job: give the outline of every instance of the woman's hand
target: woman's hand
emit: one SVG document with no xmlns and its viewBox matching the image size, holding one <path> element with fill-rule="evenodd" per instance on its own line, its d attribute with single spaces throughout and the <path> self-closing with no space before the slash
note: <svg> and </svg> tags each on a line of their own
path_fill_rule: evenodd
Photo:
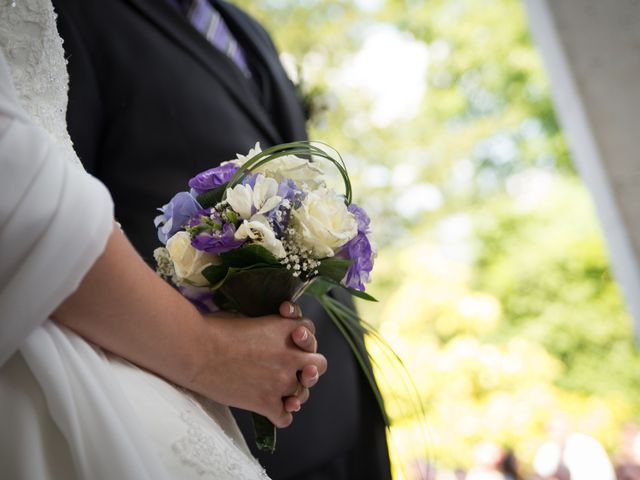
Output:
<svg viewBox="0 0 640 480">
<path fill-rule="evenodd" d="M 286 301 L 281 307 L 280 314 L 252 318 L 224 312 L 219 312 L 207 316 L 207 328 L 198 349 L 201 351 L 194 376 L 187 387 L 221 403 L 249 410 L 263 415 L 279 428 L 287 427 L 293 421 L 292 412 L 297 411 L 309 396 L 309 389 L 327 369 L 326 358 L 316 352 L 317 345 L 312 322 L 301 318 L 299 308 Z"/>
<path fill-rule="evenodd" d="M 284 302 L 280 307 L 280 315 L 287 318 L 296 318 L 300 319 L 303 325 L 299 325 L 292 333 L 292 339 L 297 346 L 306 352 L 317 353 L 317 342 L 315 336 L 315 326 L 311 320 L 302 318 L 302 312 L 299 306 L 291 302 Z M 297 372 L 299 384 L 293 395 L 286 397 L 284 400 L 285 411 L 292 413 L 299 411 L 301 407 L 309 398 L 310 394 L 309 389 L 315 385 L 319 379 L 320 373 L 315 365 L 306 365 L 303 369 Z"/>
</svg>

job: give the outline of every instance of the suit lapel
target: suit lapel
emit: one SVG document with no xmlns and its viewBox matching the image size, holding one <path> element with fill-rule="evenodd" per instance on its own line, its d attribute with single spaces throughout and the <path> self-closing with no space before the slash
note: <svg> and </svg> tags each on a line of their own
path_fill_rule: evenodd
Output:
<svg viewBox="0 0 640 480">
<path fill-rule="evenodd" d="M 138 11 L 162 31 L 169 36 L 203 67 L 221 83 L 242 109 L 274 144 L 283 142 L 281 137 L 271 121 L 267 113 L 256 99 L 247 80 L 229 58 L 210 44 L 203 36 L 183 19 L 179 15 L 165 0 L 126 0 Z"/>
<path fill-rule="evenodd" d="M 213 5 L 218 9 L 234 32 L 242 36 L 242 43 L 245 48 L 253 49 L 256 57 L 263 64 L 270 79 L 272 96 L 274 94 L 274 101 L 278 103 L 277 111 L 282 112 L 278 117 L 278 127 L 282 137 L 285 141 L 302 140 L 306 139 L 306 120 L 294 88 L 282 66 L 271 42 L 264 30 L 256 28 L 256 24 L 248 23 L 245 16 L 237 8 L 223 0 L 211 0 Z"/>
</svg>

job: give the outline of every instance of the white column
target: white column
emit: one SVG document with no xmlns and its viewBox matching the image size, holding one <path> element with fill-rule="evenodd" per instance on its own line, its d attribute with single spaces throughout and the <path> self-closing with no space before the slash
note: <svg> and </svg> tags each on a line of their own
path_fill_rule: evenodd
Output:
<svg viewBox="0 0 640 480">
<path fill-rule="evenodd" d="M 570 147 L 575 165 L 593 197 L 608 246 L 613 271 L 622 288 L 628 309 L 634 319 L 636 338 L 640 341 L 640 266 L 638 262 L 640 251 L 640 0 L 525 0 L 532 34 L 542 53 L 550 79 L 557 113 Z"/>
</svg>

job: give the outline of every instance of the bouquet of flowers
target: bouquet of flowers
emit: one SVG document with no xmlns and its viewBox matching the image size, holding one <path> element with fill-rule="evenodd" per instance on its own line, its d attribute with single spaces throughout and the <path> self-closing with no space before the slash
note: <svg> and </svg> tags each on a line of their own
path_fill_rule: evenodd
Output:
<svg viewBox="0 0 640 480">
<path fill-rule="evenodd" d="M 352 348 L 375 394 L 384 415 L 382 398 L 362 353 L 361 336 L 372 329 L 353 312 L 328 294 L 334 288 L 341 288 L 358 297 L 376 301 L 364 291 L 373 266 L 373 252 L 369 237 L 369 219 L 364 210 L 351 202 L 351 183 L 342 157 L 316 143 L 295 142 L 261 150 L 259 143 L 247 154 L 198 174 L 188 182 L 190 190 L 178 193 L 160 209 L 162 213 L 155 219 L 159 239 L 165 246 L 154 251 L 159 273 L 177 286 L 184 295 L 204 310 L 230 310 L 253 316 L 274 314 L 283 301 L 296 299 L 305 292 L 318 299 Z M 255 414 L 254 423 L 258 448 L 270 451 L 275 449 L 275 430 L 267 419 Z M 346 191 L 341 195 L 327 186 L 325 173 L 321 167 L 322 158 L 338 170 Z"/>
</svg>

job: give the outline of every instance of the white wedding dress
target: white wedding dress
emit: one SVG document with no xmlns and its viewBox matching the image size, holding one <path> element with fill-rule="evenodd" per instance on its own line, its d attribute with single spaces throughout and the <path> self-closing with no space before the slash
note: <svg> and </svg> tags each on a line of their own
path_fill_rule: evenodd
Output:
<svg viewBox="0 0 640 480">
<path fill-rule="evenodd" d="M 227 407 L 199 398 L 92 345 L 46 318 L 72 292 L 103 250 L 113 226 L 113 210 L 110 196 L 102 184 L 84 172 L 70 144 L 65 118 L 68 80 L 61 40 L 55 27 L 55 15 L 49 0 L 6 0 L 0 0 L 0 477 L 4 479 L 136 479 L 266 479 L 266 475 L 250 453 Z"/>
</svg>

